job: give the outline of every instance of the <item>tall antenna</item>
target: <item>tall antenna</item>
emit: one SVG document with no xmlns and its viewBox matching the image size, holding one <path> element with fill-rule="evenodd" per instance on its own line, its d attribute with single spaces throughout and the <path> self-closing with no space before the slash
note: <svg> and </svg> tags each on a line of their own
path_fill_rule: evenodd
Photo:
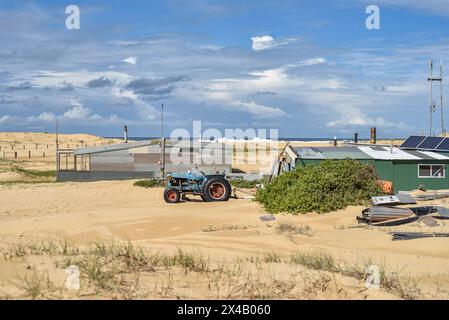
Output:
<svg viewBox="0 0 449 320">
<path fill-rule="evenodd" d="M 440 63 L 440 94 L 441 112 L 441 132 L 442 136 L 445 136 L 446 132 L 445 131 L 444 124 L 443 101 L 443 63 L 441 58 Z"/>
<path fill-rule="evenodd" d="M 434 105 L 432 87 L 433 89 L 433 62 L 431 59 L 430 64 L 430 74 L 428 80 L 430 84 L 430 106 L 429 104 L 430 112 L 430 117 L 429 136 L 432 136 L 432 114 L 434 111 Z"/>
<path fill-rule="evenodd" d="M 443 135 L 445 134 L 444 123 L 443 101 L 443 71 L 442 60 L 440 63 L 440 76 L 439 78 L 433 77 L 433 60 L 431 60 L 430 63 L 430 75 L 428 79 L 428 80 L 430 84 L 430 122 L 429 135 L 432 136 L 432 114 L 435 110 L 435 102 L 433 99 L 433 81 L 440 82 L 441 88 L 440 94 L 441 112 L 441 134 Z"/>
</svg>

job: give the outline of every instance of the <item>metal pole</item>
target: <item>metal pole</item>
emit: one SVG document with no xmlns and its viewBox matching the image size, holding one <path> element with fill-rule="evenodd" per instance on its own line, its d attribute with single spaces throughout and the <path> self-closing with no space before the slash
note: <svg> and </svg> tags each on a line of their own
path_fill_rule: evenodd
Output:
<svg viewBox="0 0 449 320">
<path fill-rule="evenodd" d="M 440 87 L 441 89 L 440 94 L 441 112 L 441 132 L 442 136 L 445 136 L 444 120 L 443 105 L 443 67 L 442 60 L 440 60 Z"/>
<path fill-rule="evenodd" d="M 161 166 L 162 172 L 162 178 L 166 179 L 165 178 L 165 147 L 166 141 L 164 137 L 162 139 L 162 168 Z"/>
<path fill-rule="evenodd" d="M 164 105 L 162 102 L 161 107 L 161 171 L 162 177 L 164 180 L 165 176 L 165 146 L 164 127 Z"/>
<path fill-rule="evenodd" d="M 431 59 L 430 64 L 430 78 L 429 76 L 428 80 L 430 83 L 430 135 L 432 135 L 432 114 L 435 110 L 435 102 L 433 99 L 433 82 L 435 81 L 440 82 L 441 92 L 440 91 L 441 117 L 441 134 L 443 135 L 445 134 L 444 123 L 444 113 L 443 108 L 444 110 L 443 101 L 443 71 L 442 62 L 440 62 L 440 77 L 433 77 L 433 62 Z"/>
<path fill-rule="evenodd" d="M 164 105 L 162 102 L 161 107 L 161 136 L 163 139 L 164 135 Z"/>
<path fill-rule="evenodd" d="M 56 147 L 55 145 L 56 153 L 56 170 L 58 171 L 60 170 L 59 163 L 58 149 L 59 149 L 58 145 L 59 133 L 59 126 L 58 119 L 56 119 Z"/>
<path fill-rule="evenodd" d="M 430 64 L 430 79 L 429 77 L 430 85 L 430 121 L 429 136 L 432 136 L 432 121 L 433 103 L 433 94 L 432 90 L 433 80 L 432 82 L 433 76 L 433 62 L 431 59 Z"/>
</svg>

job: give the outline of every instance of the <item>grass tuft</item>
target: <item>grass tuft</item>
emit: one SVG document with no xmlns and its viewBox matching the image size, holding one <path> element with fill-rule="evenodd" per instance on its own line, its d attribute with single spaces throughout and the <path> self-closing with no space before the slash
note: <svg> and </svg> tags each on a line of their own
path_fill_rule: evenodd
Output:
<svg viewBox="0 0 449 320">
<path fill-rule="evenodd" d="M 39 272 L 34 269 L 32 275 L 26 275 L 23 277 L 19 277 L 19 283 L 16 284 L 18 288 L 24 291 L 27 297 L 29 297 L 34 300 L 40 298 L 44 298 L 48 291 L 52 289 L 53 285 L 50 280 L 48 272 Z"/>
<path fill-rule="evenodd" d="M 276 225 L 276 229 L 277 233 L 282 234 L 299 234 L 308 236 L 312 236 L 313 234 L 312 228 L 308 225 L 298 225 L 291 222 L 281 222 Z"/>
<path fill-rule="evenodd" d="M 153 179 L 145 179 L 143 180 L 138 180 L 133 183 L 134 186 L 137 186 L 147 188 L 151 188 L 164 187 L 164 183 L 162 181 Z"/>
<path fill-rule="evenodd" d="M 323 271 L 336 272 L 341 271 L 338 265 L 335 261 L 332 255 L 321 250 L 317 250 L 312 252 L 298 252 L 290 256 L 290 260 L 289 260 L 291 264 L 296 264 L 301 265 L 313 270 L 319 270 Z"/>
</svg>

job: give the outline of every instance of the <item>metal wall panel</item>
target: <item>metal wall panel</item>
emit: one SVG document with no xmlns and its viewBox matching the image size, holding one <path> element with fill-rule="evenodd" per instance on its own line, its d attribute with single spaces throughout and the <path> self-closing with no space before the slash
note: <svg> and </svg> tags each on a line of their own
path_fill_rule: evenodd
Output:
<svg viewBox="0 0 449 320">
<path fill-rule="evenodd" d="M 122 172 L 116 171 L 108 172 L 104 171 L 100 172 L 72 172 L 69 171 L 65 172 L 57 172 L 57 181 L 70 181 L 87 182 L 109 180 L 119 180 L 142 179 L 153 179 L 159 177 L 158 173 L 150 172 Z"/>
<path fill-rule="evenodd" d="M 133 163 L 127 163 L 129 164 L 123 163 L 91 163 L 91 171 L 135 171 L 135 168 Z"/>
</svg>

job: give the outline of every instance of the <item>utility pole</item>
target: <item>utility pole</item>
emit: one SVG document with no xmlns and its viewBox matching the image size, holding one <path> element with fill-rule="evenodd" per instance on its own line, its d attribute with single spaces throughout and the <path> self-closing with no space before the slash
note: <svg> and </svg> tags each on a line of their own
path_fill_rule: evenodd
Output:
<svg viewBox="0 0 449 320">
<path fill-rule="evenodd" d="M 162 102 L 161 107 L 161 136 L 163 139 L 164 135 L 164 122 L 163 124 L 164 120 L 164 105 Z"/>
<path fill-rule="evenodd" d="M 58 173 L 59 169 L 59 125 L 57 117 L 56 120 L 56 139 L 55 144 L 56 144 L 55 148 L 56 164 L 56 169 Z"/>
<path fill-rule="evenodd" d="M 162 102 L 161 107 L 161 171 L 162 177 L 164 180 L 165 176 L 165 146 L 164 127 L 164 105 Z"/>
</svg>

